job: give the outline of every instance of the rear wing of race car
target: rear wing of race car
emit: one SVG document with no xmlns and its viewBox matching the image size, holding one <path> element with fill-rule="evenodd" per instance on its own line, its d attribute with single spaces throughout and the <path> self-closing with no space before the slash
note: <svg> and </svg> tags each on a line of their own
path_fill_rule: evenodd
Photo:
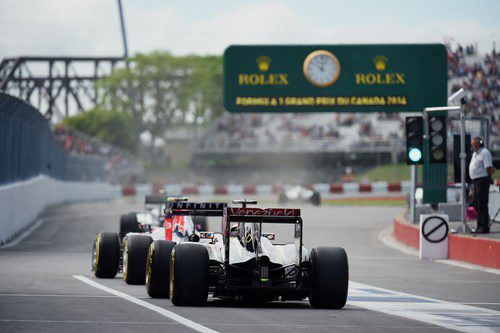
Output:
<svg viewBox="0 0 500 333">
<path fill-rule="evenodd" d="M 167 196 L 159 194 L 161 195 L 146 195 L 145 198 L 145 204 L 164 204 L 166 201 L 166 197 Z"/>
<path fill-rule="evenodd" d="M 164 204 L 168 202 L 187 201 L 188 199 L 187 197 L 177 196 L 167 196 L 164 194 L 159 194 L 155 195 L 146 195 L 145 198 L 145 204 Z"/>
<path fill-rule="evenodd" d="M 230 230 L 229 230 L 231 222 L 237 222 L 263 224 L 264 223 L 289 224 L 294 224 L 294 238 L 296 258 L 295 264 L 301 271 L 302 246 L 303 236 L 302 238 L 303 222 L 300 209 L 278 208 L 269 208 L 263 209 L 259 208 L 235 207 L 229 207 L 227 210 L 225 229 L 222 235 L 226 236 L 230 234 Z M 226 242 L 226 263 L 229 264 L 229 242 Z M 264 234 L 259 234 L 258 243 L 260 247 L 260 236 L 268 237 Z M 255 251 L 256 259 L 258 256 L 258 251 Z"/>
<path fill-rule="evenodd" d="M 265 223 L 280 223 L 293 224 L 302 223 L 302 220 L 300 216 L 300 209 L 271 208 L 264 209 L 258 208 L 248 208 L 230 207 L 228 210 L 228 216 L 229 222 L 242 222 Z"/>
<path fill-rule="evenodd" d="M 171 213 L 173 216 L 178 215 L 203 216 L 223 216 L 224 210 L 227 206 L 227 203 L 220 203 L 208 202 L 204 203 L 186 202 L 172 202 L 166 210 L 169 210 L 164 213 Z"/>
</svg>

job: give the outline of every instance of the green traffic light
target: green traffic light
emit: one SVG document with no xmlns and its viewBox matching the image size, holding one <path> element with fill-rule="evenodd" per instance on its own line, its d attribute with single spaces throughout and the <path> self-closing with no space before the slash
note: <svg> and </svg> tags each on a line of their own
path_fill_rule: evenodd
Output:
<svg viewBox="0 0 500 333">
<path fill-rule="evenodd" d="M 422 153 L 420 149 L 416 148 L 411 148 L 408 154 L 409 159 L 413 162 L 417 162 L 421 160 L 422 156 Z"/>
</svg>

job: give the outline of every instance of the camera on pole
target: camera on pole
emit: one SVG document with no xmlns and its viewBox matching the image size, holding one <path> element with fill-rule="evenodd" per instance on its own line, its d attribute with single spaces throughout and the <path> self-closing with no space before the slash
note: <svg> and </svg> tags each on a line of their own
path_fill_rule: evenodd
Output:
<svg viewBox="0 0 500 333">
<path fill-rule="evenodd" d="M 446 116 L 433 116 L 429 118 L 428 125 L 429 141 L 430 163 L 447 163 L 447 131 Z"/>
<path fill-rule="evenodd" d="M 424 131 L 423 124 L 423 117 L 415 116 L 417 117 L 406 117 L 405 121 L 406 133 L 406 155 L 407 165 L 423 164 L 423 137 Z"/>
</svg>

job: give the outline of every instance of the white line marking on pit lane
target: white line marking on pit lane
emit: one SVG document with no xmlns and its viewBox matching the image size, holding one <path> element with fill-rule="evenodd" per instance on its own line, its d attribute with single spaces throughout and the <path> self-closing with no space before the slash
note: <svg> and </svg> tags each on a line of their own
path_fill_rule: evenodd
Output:
<svg viewBox="0 0 500 333">
<path fill-rule="evenodd" d="M 128 301 L 153 311 L 158 313 L 168 318 L 186 326 L 196 331 L 203 333 L 218 333 L 218 332 L 181 316 L 175 313 L 154 305 L 124 293 L 105 286 L 98 283 L 92 280 L 80 275 L 74 275 L 73 277 L 78 280 L 91 286 L 109 293 L 115 295 Z"/>
<path fill-rule="evenodd" d="M 500 332 L 500 312 L 494 310 L 456 303 L 449 302 L 398 292 L 350 281 L 348 304 L 374 311 L 406 318 L 464 332 Z"/>
<path fill-rule="evenodd" d="M 24 323 L 42 323 L 71 324 L 97 324 L 99 325 L 104 324 L 135 325 L 139 324 L 140 325 L 180 325 L 176 322 L 148 322 L 138 321 L 134 322 L 120 321 L 88 321 L 66 320 L 46 320 L 12 319 L 0 319 L 0 324 L 1 322 Z"/>
<path fill-rule="evenodd" d="M 47 297 L 62 298 L 66 297 L 75 298 L 115 298 L 118 296 L 110 295 L 91 295 L 69 294 L 16 294 L 2 293 L 4 294 L 0 294 L 0 297 Z"/>
<path fill-rule="evenodd" d="M 392 235 L 392 227 L 386 229 L 379 233 L 378 237 L 379 241 L 389 247 L 404 253 L 415 256 L 418 256 L 418 250 L 405 245 L 397 241 Z M 433 260 L 436 262 L 446 264 L 452 266 L 468 269 L 474 270 L 478 270 L 496 275 L 500 275 L 500 269 L 489 268 L 481 266 L 463 262 L 454 260 L 447 259 L 445 260 Z"/>
<path fill-rule="evenodd" d="M 43 224 L 45 220 L 42 217 L 29 227 L 17 237 L 15 239 L 8 243 L 3 245 L 0 245 L 0 250 L 10 248 L 15 246 L 25 239 L 26 238 Z"/>
</svg>

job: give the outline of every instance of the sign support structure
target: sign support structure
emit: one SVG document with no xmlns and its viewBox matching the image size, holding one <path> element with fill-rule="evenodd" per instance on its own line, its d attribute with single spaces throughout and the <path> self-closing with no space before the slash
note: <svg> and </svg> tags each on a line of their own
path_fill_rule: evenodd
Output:
<svg viewBox="0 0 500 333">
<path fill-rule="evenodd" d="M 417 222 L 416 211 L 416 203 L 415 192 L 417 188 L 418 169 L 417 165 L 413 164 L 415 165 L 411 165 L 411 183 L 410 204 L 410 218 L 412 223 L 414 224 Z"/>
<path fill-rule="evenodd" d="M 466 136 L 465 119 L 465 101 L 463 98 L 461 101 L 461 106 L 440 107 L 428 108 L 425 109 L 424 114 L 436 112 L 460 111 L 461 129 L 461 150 L 460 154 L 461 170 L 461 219 L 462 225 L 455 231 L 458 233 L 470 233 L 471 229 L 466 223 L 466 209 L 467 205 L 466 200 L 466 188 L 465 184 L 466 180 L 466 144 L 465 140 Z"/>
<path fill-rule="evenodd" d="M 465 108 L 466 102 L 464 97 L 461 100 L 460 112 L 461 134 L 460 162 L 461 168 L 461 217 L 462 225 L 458 228 L 456 232 L 469 233 L 473 230 L 466 224 L 466 210 L 467 206 L 466 199 L 467 198 L 466 193 L 466 145 L 465 138 L 466 140 L 465 115 Z"/>
</svg>

